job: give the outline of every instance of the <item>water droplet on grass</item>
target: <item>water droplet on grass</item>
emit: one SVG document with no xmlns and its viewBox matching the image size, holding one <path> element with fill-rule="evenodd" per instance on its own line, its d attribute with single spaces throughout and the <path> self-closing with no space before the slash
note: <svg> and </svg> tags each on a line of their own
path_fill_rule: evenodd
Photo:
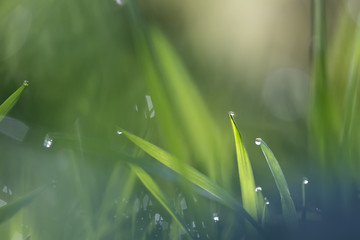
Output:
<svg viewBox="0 0 360 240">
<path fill-rule="evenodd" d="M 213 213 L 213 218 L 215 222 L 218 222 L 219 221 L 219 217 L 217 213 Z"/>
<path fill-rule="evenodd" d="M 29 81 L 25 80 L 23 83 L 23 84 L 26 88 L 29 84 Z"/>
<path fill-rule="evenodd" d="M 303 181 L 302 183 L 306 185 L 307 184 L 309 183 L 308 179 L 305 177 L 304 176 Z"/>
<path fill-rule="evenodd" d="M 257 145 L 261 145 L 262 139 L 260 138 L 256 138 L 255 143 Z"/>
<path fill-rule="evenodd" d="M 48 134 L 46 134 L 43 145 L 44 147 L 49 148 L 52 146 L 53 140 L 53 138 L 52 140 Z"/>
<path fill-rule="evenodd" d="M 231 112 L 230 110 L 229 115 L 233 117 L 235 114 L 232 110 Z"/>
<path fill-rule="evenodd" d="M 116 3 L 121 6 L 124 4 L 124 0 L 115 0 Z"/>
<path fill-rule="evenodd" d="M 262 188 L 259 186 L 258 185 L 255 189 L 255 193 L 256 192 L 262 191 Z"/>
<path fill-rule="evenodd" d="M 123 132 L 118 130 L 117 133 L 119 135 L 123 134 Z"/>
<path fill-rule="evenodd" d="M 266 205 L 269 205 L 271 203 L 269 201 L 265 196 L 264 200 Z"/>
</svg>

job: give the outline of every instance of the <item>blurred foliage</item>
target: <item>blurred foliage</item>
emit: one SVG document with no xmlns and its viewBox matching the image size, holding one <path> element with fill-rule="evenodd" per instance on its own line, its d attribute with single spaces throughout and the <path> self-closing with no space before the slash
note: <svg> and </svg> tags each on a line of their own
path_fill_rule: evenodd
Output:
<svg viewBox="0 0 360 240">
<path fill-rule="evenodd" d="M 274 220 L 267 223 L 278 238 L 282 237 L 281 201 L 267 165 L 253 141 L 260 136 L 268 142 L 277 157 L 288 183 L 296 209 L 304 211 L 301 184 L 302 177 L 307 176 L 309 180 L 306 196 L 307 218 L 299 224 L 306 237 L 315 236 L 343 237 L 344 232 L 357 236 L 354 230 L 359 214 L 359 144 L 360 138 L 358 102 L 359 58 L 358 3 L 352 0 L 334 1 L 314 0 L 310 3 L 303 1 L 272 0 L 262 3 L 230 0 L 223 2 L 213 0 L 206 3 L 190 1 L 107 1 L 3 0 L 0 5 L 0 102 L 4 101 L 25 79 L 31 84 L 20 100 L 0 125 L 0 200 L 10 203 L 41 185 L 48 184 L 52 186 L 10 220 L 0 225 L 0 239 L 187 239 L 186 234 L 172 216 L 176 215 L 183 220 L 192 236 L 202 239 L 238 239 L 245 235 L 244 220 L 240 215 L 215 201 L 206 191 L 191 188 L 187 180 L 148 157 L 115 131 L 121 127 L 164 149 L 230 194 L 241 201 L 235 150 L 227 115 L 228 110 L 235 111 L 244 146 L 251 157 L 254 177 L 271 203 L 266 208 Z M 137 167 L 142 176 L 159 194 L 154 197 L 129 166 L 129 162 Z M 333 233 L 325 228 L 337 229 L 340 236 Z"/>
</svg>

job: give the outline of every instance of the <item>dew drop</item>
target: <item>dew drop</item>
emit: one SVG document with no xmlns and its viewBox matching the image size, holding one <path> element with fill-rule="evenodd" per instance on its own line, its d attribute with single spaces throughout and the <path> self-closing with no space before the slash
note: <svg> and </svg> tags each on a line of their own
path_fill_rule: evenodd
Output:
<svg viewBox="0 0 360 240">
<path fill-rule="evenodd" d="M 123 134 L 123 132 L 118 130 L 117 133 L 119 135 Z"/>
<path fill-rule="evenodd" d="M 235 114 L 232 110 L 231 112 L 230 110 L 229 115 L 233 117 Z"/>
<path fill-rule="evenodd" d="M 53 138 L 52 140 L 48 134 L 46 134 L 43 145 L 44 147 L 49 148 L 52 146 L 53 140 Z"/>
<path fill-rule="evenodd" d="M 115 0 L 116 3 L 121 6 L 122 5 L 124 4 L 124 1 L 122 0 Z"/>
<path fill-rule="evenodd" d="M 257 145 L 261 145 L 262 139 L 260 138 L 256 138 L 255 143 Z"/>
<path fill-rule="evenodd" d="M 259 186 L 258 185 L 255 189 L 255 193 L 256 192 L 262 191 L 262 188 Z"/>
<path fill-rule="evenodd" d="M 23 84 L 26 88 L 29 84 L 29 81 L 25 80 L 23 83 Z"/>
<path fill-rule="evenodd" d="M 302 184 L 303 183 L 305 185 L 309 183 L 308 179 L 305 177 L 304 176 Z"/>
<path fill-rule="evenodd" d="M 264 199 L 266 205 L 270 205 L 270 202 L 269 201 L 265 196 Z"/>
<path fill-rule="evenodd" d="M 217 222 L 219 221 L 219 217 L 217 213 L 213 213 L 213 219 L 216 223 Z"/>
</svg>

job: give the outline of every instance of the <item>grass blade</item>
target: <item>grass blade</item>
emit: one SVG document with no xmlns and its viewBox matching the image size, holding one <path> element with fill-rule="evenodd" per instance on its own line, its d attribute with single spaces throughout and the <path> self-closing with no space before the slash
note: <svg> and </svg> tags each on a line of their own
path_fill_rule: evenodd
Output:
<svg viewBox="0 0 360 240">
<path fill-rule="evenodd" d="M 179 160 L 170 154 L 156 146 L 124 130 L 120 130 L 125 136 L 144 151 L 164 165 L 181 175 L 191 183 L 199 187 L 207 192 L 213 196 L 215 200 L 228 207 L 234 210 L 239 214 L 247 219 L 258 231 L 263 232 L 260 226 L 242 206 L 237 200 L 233 198 L 230 194 L 210 179 L 204 175 L 193 168 L 183 163 L 179 162 Z"/>
<path fill-rule="evenodd" d="M 353 49 L 353 54 L 349 73 L 349 77 L 346 89 L 344 110 L 345 108 L 345 115 L 342 132 L 341 137 L 341 141 L 343 145 L 349 144 L 353 131 L 354 121 L 357 111 L 357 103 L 359 87 L 359 75 L 360 53 L 360 25 L 357 25 L 354 44 Z"/>
<path fill-rule="evenodd" d="M 178 216 L 174 209 L 170 206 L 170 202 L 166 197 L 159 187 L 151 177 L 151 176 L 147 174 L 144 170 L 139 167 L 132 164 L 130 164 L 130 166 L 132 170 L 137 176 L 145 186 L 160 203 L 168 212 L 180 226 L 193 240 L 194 238 L 187 227 L 186 226 L 185 222 Z"/>
<path fill-rule="evenodd" d="M 262 208 L 262 206 L 258 206 L 259 201 L 258 200 L 258 196 L 255 190 L 255 182 L 251 164 L 241 136 L 233 117 L 234 115 L 231 111 L 229 114 L 234 134 L 236 150 L 238 167 L 239 177 L 241 189 L 241 193 L 243 206 L 246 211 L 257 221 Z"/>
<path fill-rule="evenodd" d="M 1 223 L 9 219 L 14 215 L 23 207 L 31 203 L 33 199 L 35 199 L 45 188 L 44 186 L 33 191 L 18 199 L 13 202 L 6 205 L 0 208 L 0 223 Z"/>
<path fill-rule="evenodd" d="M 7 114 L 14 106 L 18 100 L 20 98 L 21 94 L 25 88 L 26 87 L 28 86 L 28 82 L 26 81 L 24 81 L 23 85 L 20 87 L 10 96 L 0 105 L 0 122 L 2 121 Z"/>
<path fill-rule="evenodd" d="M 224 142 L 219 128 L 213 120 L 213 117 L 208 110 L 205 103 L 200 94 L 197 88 L 194 84 L 190 75 L 180 58 L 164 34 L 158 28 L 152 27 L 149 29 L 151 44 L 154 50 L 154 60 L 158 63 L 160 72 L 162 77 L 162 83 L 166 91 L 170 93 L 167 100 L 173 105 L 173 114 L 178 121 L 173 123 L 175 127 L 183 129 L 182 133 L 186 139 L 187 147 L 195 156 L 194 161 L 200 161 L 207 169 L 207 173 L 212 179 L 219 180 L 222 172 L 225 171 L 234 165 L 216 161 L 217 157 L 224 157 L 228 160 L 228 144 Z"/>
<path fill-rule="evenodd" d="M 330 100 L 329 95 L 329 88 L 327 78 L 326 43 L 326 21 L 325 8 L 326 0 L 311 0 L 313 17 L 312 22 L 312 33 L 313 37 L 312 54 L 312 84 L 313 82 L 311 97 L 311 101 L 309 119 L 310 123 L 310 133 L 315 142 L 314 146 L 316 146 L 315 151 L 320 155 L 323 165 L 326 158 L 328 144 L 329 140 L 330 129 L 332 129 L 332 123 L 333 119 L 330 114 L 332 110 L 329 103 Z"/>
<path fill-rule="evenodd" d="M 261 146 L 262 151 L 265 157 L 273 176 L 281 198 L 282 211 L 286 224 L 291 228 L 297 228 L 298 223 L 296 210 L 292 199 L 290 195 L 289 189 L 284 175 L 278 162 L 273 153 L 263 140 L 259 138 L 256 139 L 256 144 Z"/>
</svg>

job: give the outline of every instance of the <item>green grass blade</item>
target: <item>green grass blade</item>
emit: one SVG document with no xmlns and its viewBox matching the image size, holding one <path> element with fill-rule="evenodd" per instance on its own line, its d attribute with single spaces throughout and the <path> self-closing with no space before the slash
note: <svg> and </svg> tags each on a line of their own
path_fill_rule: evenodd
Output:
<svg viewBox="0 0 360 240">
<path fill-rule="evenodd" d="M 360 53 L 360 26 L 358 23 L 357 27 L 354 44 L 352 53 L 353 53 L 350 69 L 348 82 L 347 85 L 345 97 L 345 106 L 344 104 L 345 111 L 345 115 L 341 138 L 342 143 L 345 145 L 349 143 L 351 138 L 351 134 L 353 133 L 354 120 L 357 112 L 357 103 L 359 87 L 359 75 Z"/>
<path fill-rule="evenodd" d="M 256 144 L 261 146 L 262 151 L 265 157 L 273 176 L 281 198 L 282 211 L 285 221 L 288 226 L 292 228 L 296 228 L 298 224 L 297 215 L 295 207 L 292 199 L 290 195 L 289 189 L 284 175 L 278 162 L 273 153 L 263 140 L 259 138 L 256 139 Z"/>
<path fill-rule="evenodd" d="M 239 177 L 241 189 L 241 193 L 243 206 L 246 211 L 256 220 L 258 220 L 259 213 L 262 209 L 262 206 L 258 206 L 259 201 L 258 200 L 258 195 L 255 190 L 255 182 L 251 164 L 241 136 L 233 117 L 234 115 L 231 111 L 229 114 L 234 134 L 236 150 L 238 167 Z"/>
<path fill-rule="evenodd" d="M 213 120 L 213 116 L 209 112 L 204 101 L 201 96 L 190 75 L 180 58 L 164 34 L 158 28 L 152 27 L 149 31 L 151 39 L 151 43 L 154 49 L 154 57 L 159 66 L 159 70 L 163 78 L 162 83 L 166 91 L 170 93 L 168 97 L 173 106 L 173 113 L 178 121 L 178 127 L 183 129 L 182 134 L 185 135 L 187 146 L 195 156 L 194 160 L 201 162 L 207 169 L 208 175 L 213 179 L 218 180 L 223 170 L 234 165 L 222 163 L 216 160 L 217 157 L 223 157 L 228 155 L 228 145 L 224 142 L 219 128 Z"/>
<path fill-rule="evenodd" d="M 26 81 L 24 81 L 23 85 L 20 87 L 9 97 L 0 105 L 0 122 L 2 121 L 7 114 L 14 106 L 19 99 L 24 89 L 28 86 L 28 82 Z"/>
<path fill-rule="evenodd" d="M 32 202 L 32 200 L 36 198 L 45 188 L 46 187 L 42 187 L 40 188 L 35 190 L 16 200 L 0 208 L 0 223 L 1 223 L 9 219 L 14 215 L 23 207 L 24 207 Z"/>
<path fill-rule="evenodd" d="M 312 82 L 313 86 L 311 87 L 312 91 L 311 95 L 311 110 L 309 115 L 310 127 L 309 131 L 315 141 L 312 145 L 316 146 L 314 150 L 320 155 L 322 161 L 325 161 L 327 152 L 326 149 L 328 145 L 330 131 L 333 119 L 332 120 L 331 113 L 332 110 L 329 104 L 330 99 L 328 95 L 329 93 L 329 88 L 327 79 L 326 44 L 326 21 L 325 8 L 326 0 L 311 0 L 313 17 L 312 28 L 313 39 L 312 52 Z"/>
<path fill-rule="evenodd" d="M 147 153 L 158 161 L 179 174 L 189 181 L 191 183 L 199 187 L 207 192 L 213 196 L 215 200 L 228 207 L 234 210 L 239 214 L 247 219 L 258 231 L 263 232 L 260 226 L 242 206 L 237 200 L 233 198 L 230 194 L 210 179 L 204 175 L 193 168 L 183 163 L 180 163 L 179 160 L 170 154 L 156 146 L 124 130 L 120 130 L 126 137 Z"/>
<path fill-rule="evenodd" d="M 168 199 L 161 190 L 160 188 L 151 177 L 151 176 L 147 174 L 144 170 L 137 166 L 130 164 L 130 166 L 132 170 L 137 176 L 145 186 L 160 203 L 168 212 L 184 231 L 193 239 L 195 239 L 192 235 L 188 228 L 187 228 L 185 223 L 178 215 L 174 209 L 170 206 L 170 202 Z"/>
</svg>

